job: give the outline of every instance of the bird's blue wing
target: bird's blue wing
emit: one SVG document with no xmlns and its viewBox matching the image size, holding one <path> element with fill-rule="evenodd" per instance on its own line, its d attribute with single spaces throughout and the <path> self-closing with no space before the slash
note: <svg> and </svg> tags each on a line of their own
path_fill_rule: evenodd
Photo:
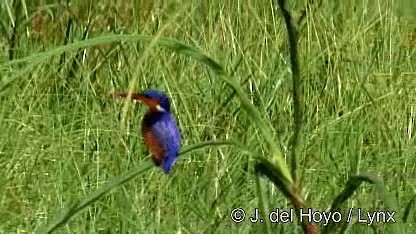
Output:
<svg viewBox="0 0 416 234">
<path fill-rule="evenodd" d="M 177 158 L 179 152 L 180 146 L 181 138 L 178 127 L 172 116 L 167 113 L 165 113 L 158 118 L 157 117 L 157 121 L 153 121 L 150 125 L 150 130 L 155 137 L 165 153 L 161 164 L 162 168 L 167 174 L 171 169 Z"/>
</svg>

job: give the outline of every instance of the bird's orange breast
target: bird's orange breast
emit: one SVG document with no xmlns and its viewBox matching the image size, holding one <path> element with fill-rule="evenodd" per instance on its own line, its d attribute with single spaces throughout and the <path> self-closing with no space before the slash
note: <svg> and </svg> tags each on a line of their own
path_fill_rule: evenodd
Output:
<svg viewBox="0 0 416 234">
<path fill-rule="evenodd" d="M 156 165 L 159 166 L 165 156 L 165 152 L 163 148 L 160 145 L 160 144 L 155 136 L 154 136 L 149 128 L 144 128 L 142 131 L 143 138 L 144 138 L 146 146 L 150 148 L 153 154 L 153 159 Z"/>
</svg>

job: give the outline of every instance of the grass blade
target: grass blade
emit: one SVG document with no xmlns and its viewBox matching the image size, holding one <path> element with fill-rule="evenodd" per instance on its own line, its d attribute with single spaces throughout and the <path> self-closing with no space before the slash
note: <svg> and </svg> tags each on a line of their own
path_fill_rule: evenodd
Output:
<svg viewBox="0 0 416 234">
<path fill-rule="evenodd" d="M 301 135 L 304 124 L 303 89 L 303 85 L 302 80 L 300 76 L 300 72 L 298 58 L 298 52 L 297 47 L 298 39 L 297 32 L 294 27 L 292 23 L 292 17 L 288 10 L 285 7 L 285 0 L 278 0 L 277 3 L 282 12 L 287 31 L 289 46 L 289 52 L 291 65 L 292 75 L 292 90 L 293 108 L 294 132 L 292 140 L 291 170 L 293 180 L 296 182 L 297 180 L 297 159 L 299 155 L 301 144 Z"/>
<path fill-rule="evenodd" d="M 291 184 L 289 181 L 285 180 L 285 178 L 278 169 L 275 164 L 274 164 L 265 157 L 257 157 L 257 163 L 255 167 L 255 172 L 265 176 L 281 190 L 284 195 L 292 204 L 297 210 L 304 208 L 304 204 L 297 192 L 297 188 L 295 184 Z M 315 224 L 311 223 L 303 222 L 302 226 L 305 233 L 317 233 L 317 228 Z M 300 212 L 295 212 L 298 214 Z"/>
<path fill-rule="evenodd" d="M 102 197 L 107 194 L 112 190 L 123 185 L 131 180 L 137 176 L 149 170 L 155 166 L 151 161 L 147 161 L 143 163 L 122 175 L 113 179 L 103 186 L 90 194 L 80 201 L 75 203 L 69 207 L 62 209 L 61 214 L 53 220 L 49 226 L 41 233 L 50 233 L 66 223 L 73 217 L 81 211 L 98 200 Z M 212 146 L 235 146 L 243 149 L 243 147 L 235 142 L 229 141 L 209 141 L 187 147 L 183 150 L 180 155 L 182 156 L 190 153 L 197 150 Z M 247 153 L 248 151 L 244 151 Z"/>
<path fill-rule="evenodd" d="M 62 212 L 58 217 L 54 219 L 44 232 L 49 233 L 53 232 L 55 230 L 59 227 L 65 224 L 71 218 L 84 209 L 88 206 L 92 204 L 115 188 L 116 188 L 126 183 L 135 177 L 149 170 L 155 166 L 149 161 L 142 164 L 119 177 L 113 179 L 109 182 L 100 188 L 93 192 L 87 196 L 82 200 L 74 204 L 68 208 L 64 208 Z"/>
<path fill-rule="evenodd" d="M 411 210 L 414 204 L 416 199 L 416 195 L 414 196 L 413 196 L 411 200 L 408 203 L 403 213 L 403 221 L 405 224 L 408 220 L 410 213 Z"/>
<path fill-rule="evenodd" d="M 334 200 L 331 206 L 330 212 L 331 211 L 332 212 L 341 209 L 341 205 L 349 198 L 351 197 L 360 186 L 363 182 L 372 183 L 370 184 L 375 184 L 376 189 L 378 194 L 382 194 L 383 192 L 383 188 L 380 181 L 375 177 L 371 175 L 367 174 L 360 174 L 362 175 L 357 175 L 350 178 L 347 182 L 344 189 Z M 322 233 L 333 233 L 335 228 L 338 227 L 345 229 L 348 224 L 348 223 L 339 224 L 330 222 L 327 226 L 326 225 Z"/>
<path fill-rule="evenodd" d="M 367 182 L 373 184 L 378 184 L 380 183 L 374 176 L 365 174 L 361 174 L 363 175 L 359 175 L 351 177 L 346 184 L 344 190 L 337 196 L 332 204 L 331 209 L 331 211 L 340 208 L 341 204 L 345 202 L 349 197 L 351 197 L 363 182 Z"/>
</svg>

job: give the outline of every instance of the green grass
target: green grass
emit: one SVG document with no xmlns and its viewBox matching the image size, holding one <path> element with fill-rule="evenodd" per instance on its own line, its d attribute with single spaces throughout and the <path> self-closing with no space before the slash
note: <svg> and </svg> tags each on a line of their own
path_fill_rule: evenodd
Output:
<svg viewBox="0 0 416 234">
<path fill-rule="evenodd" d="M 106 1 L 89 6 L 82 1 L 71 1 L 70 7 L 58 4 L 38 5 L 33 2 L 5 0 L 0 6 L 0 164 L 0 233 L 43 232 L 59 223 L 56 233 L 194 233 L 263 232 L 302 233 L 300 224 L 251 224 L 248 219 L 257 206 L 262 214 L 277 208 L 287 210 L 293 207 L 283 194 L 277 182 L 283 173 L 287 189 L 291 187 L 291 138 L 293 134 L 292 78 L 285 24 L 273 1 L 190 1 L 186 4 L 146 1 L 136 4 Z M 336 232 L 359 233 L 413 233 L 416 220 L 416 145 L 415 141 L 416 69 L 415 11 L 411 12 L 413 1 L 368 1 L 348 0 L 286 6 L 298 23 L 299 37 L 298 44 L 300 75 L 303 81 L 304 125 L 297 163 L 297 193 L 307 206 L 322 211 L 337 208 L 344 212 L 351 208 L 369 210 L 396 211 L 396 224 L 357 225 L 356 214 L 352 224 L 347 226 L 336 225 Z M 173 111 L 181 128 L 184 151 L 170 176 L 164 175 L 160 169 L 151 165 L 149 152 L 145 149 L 139 136 L 141 118 L 146 110 L 143 106 L 107 98 L 106 93 L 116 91 L 141 90 L 153 87 L 165 91 L 171 98 Z M 230 211 L 237 206 L 247 210 L 246 220 L 239 224 L 232 223 Z M 255 172 L 260 167 L 269 180 Z M 324 231 L 324 225 L 318 225 L 320 231 Z M 298 20 L 305 9 L 305 16 Z"/>
</svg>

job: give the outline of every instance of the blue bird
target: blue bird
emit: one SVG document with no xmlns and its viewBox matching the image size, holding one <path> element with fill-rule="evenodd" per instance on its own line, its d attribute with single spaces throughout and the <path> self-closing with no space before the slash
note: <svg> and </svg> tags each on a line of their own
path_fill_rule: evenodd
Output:
<svg viewBox="0 0 416 234">
<path fill-rule="evenodd" d="M 141 132 L 147 147 L 151 149 L 153 155 L 153 160 L 157 166 L 160 166 L 167 175 L 171 170 L 178 157 L 181 144 L 181 138 L 179 129 L 170 111 L 170 103 L 168 97 L 162 92 L 155 90 L 146 90 L 141 93 L 112 93 L 111 96 L 114 97 L 131 98 L 147 105 L 149 109 L 147 113 L 144 115 Z"/>
</svg>

